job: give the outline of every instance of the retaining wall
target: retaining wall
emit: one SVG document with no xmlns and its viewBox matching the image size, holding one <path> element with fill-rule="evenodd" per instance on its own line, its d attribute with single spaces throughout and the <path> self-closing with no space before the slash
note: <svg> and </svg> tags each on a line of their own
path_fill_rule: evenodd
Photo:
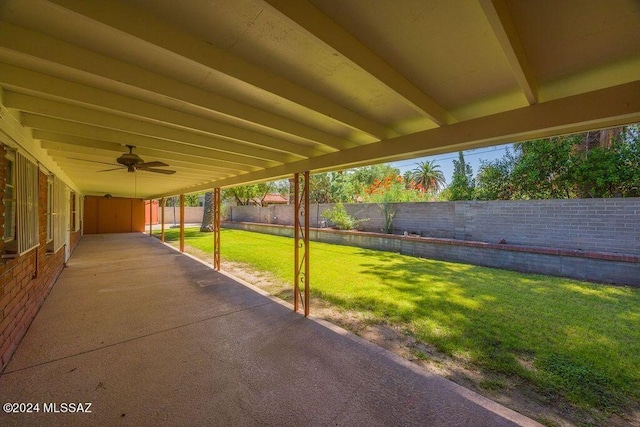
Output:
<svg viewBox="0 0 640 427">
<path fill-rule="evenodd" d="M 587 281 L 640 287 L 640 255 L 626 255 L 610 253 L 503 244 L 463 241 L 453 239 L 390 235 L 386 234 L 354 231 L 341 231 L 329 229 L 311 229 L 310 240 L 394 252 L 414 256 L 445 261 L 461 262 L 477 265 L 523 272 L 573 278 Z M 225 222 L 222 227 L 289 237 L 293 237 L 293 227 L 289 226 L 253 223 Z"/>
</svg>

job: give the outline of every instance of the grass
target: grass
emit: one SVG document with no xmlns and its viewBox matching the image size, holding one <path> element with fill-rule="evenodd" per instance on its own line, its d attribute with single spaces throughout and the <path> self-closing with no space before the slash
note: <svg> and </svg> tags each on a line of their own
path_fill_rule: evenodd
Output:
<svg viewBox="0 0 640 427">
<path fill-rule="evenodd" d="M 402 325 L 420 340 L 435 346 L 442 352 L 460 361 L 500 375 L 516 376 L 532 385 L 551 401 L 560 397 L 577 408 L 605 413 L 623 412 L 640 402 L 640 289 L 599 285 L 567 279 L 518 273 L 463 264 L 428 260 L 386 252 L 311 242 L 311 294 L 340 307 L 356 310 L 381 321 Z M 293 283 L 293 239 L 234 230 L 222 230 L 222 257 L 227 260 L 245 263 L 258 270 L 271 272 L 280 280 Z M 188 228 L 185 233 L 186 244 L 212 253 L 212 235 Z M 178 230 L 170 230 L 165 232 L 167 241 L 178 240 Z M 485 383 L 487 389 L 499 388 L 501 383 Z"/>
</svg>

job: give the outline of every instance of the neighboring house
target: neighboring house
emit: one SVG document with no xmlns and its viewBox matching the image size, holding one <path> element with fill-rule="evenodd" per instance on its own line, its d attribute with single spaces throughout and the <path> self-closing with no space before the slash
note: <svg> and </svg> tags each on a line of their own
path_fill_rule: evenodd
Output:
<svg viewBox="0 0 640 427">
<path fill-rule="evenodd" d="M 259 205 L 266 206 L 276 204 L 287 204 L 288 202 L 287 198 L 284 196 L 280 194 L 272 193 L 268 193 L 270 194 L 266 194 L 261 203 L 259 199 L 254 199 L 254 204 Z"/>
</svg>

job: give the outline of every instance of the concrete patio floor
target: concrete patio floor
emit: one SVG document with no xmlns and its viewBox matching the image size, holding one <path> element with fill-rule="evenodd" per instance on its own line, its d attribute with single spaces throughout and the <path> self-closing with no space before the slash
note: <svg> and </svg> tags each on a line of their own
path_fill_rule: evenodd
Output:
<svg viewBox="0 0 640 427">
<path fill-rule="evenodd" d="M 440 377 L 428 374 L 392 354 L 326 322 L 303 318 L 285 304 L 237 280 L 213 271 L 206 265 L 142 234 L 85 235 L 0 379 L 0 402 L 40 403 L 39 414 L 0 414 L 0 425 L 289 425 L 304 426 L 317 425 L 362 426 L 366 425 L 483 426 L 539 425 L 527 418 Z M 91 402 L 90 413 L 44 413 L 44 403 L 62 404 Z"/>
</svg>

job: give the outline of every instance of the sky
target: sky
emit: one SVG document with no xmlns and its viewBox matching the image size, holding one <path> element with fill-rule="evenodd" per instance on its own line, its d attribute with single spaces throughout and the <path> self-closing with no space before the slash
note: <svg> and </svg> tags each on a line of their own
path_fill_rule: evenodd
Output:
<svg viewBox="0 0 640 427">
<path fill-rule="evenodd" d="M 410 160 L 406 160 L 390 163 L 390 165 L 399 168 L 402 174 L 408 170 L 413 170 L 419 162 L 426 160 L 434 160 L 444 174 L 447 184 L 451 183 L 454 168 L 453 164 L 453 160 L 458 158 L 458 151 L 451 153 L 433 156 L 423 157 Z M 469 150 L 463 152 L 466 163 L 470 164 L 473 170 L 473 175 L 476 175 L 481 164 L 481 160 L 490 161 L 502 157 L 506 152 L 507 148 L 512 147 L 512 143 L 498 146 L 481 148 Z"/>
</svg>

